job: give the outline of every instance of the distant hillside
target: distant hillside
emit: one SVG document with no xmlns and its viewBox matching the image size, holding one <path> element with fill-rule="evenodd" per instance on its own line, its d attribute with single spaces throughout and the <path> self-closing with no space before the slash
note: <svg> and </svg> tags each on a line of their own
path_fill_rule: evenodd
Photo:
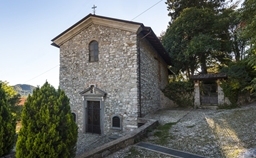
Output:
<svg viewBox="0 0 256 158">
<path fill-rule="evenodd" d="M 13 86 L 16 91 L 22 96 L 28 96 L 28 95 L 33 93 L 33 91 L 36 87 L 30 85 L 24 84 L 18 84 L 14 86 Z"/>
</svg>

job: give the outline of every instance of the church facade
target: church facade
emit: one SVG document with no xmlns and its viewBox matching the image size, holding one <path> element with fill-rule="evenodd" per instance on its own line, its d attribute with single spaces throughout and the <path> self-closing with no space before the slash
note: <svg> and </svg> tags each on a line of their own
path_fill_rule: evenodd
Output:
<svg viewBox="0 0 256 158">
<path fill-rule="evenodd" d="M 78 125 L 80 133 L 90 133 L 104 135 L 116 132 L 128 132 L 138 128 L 138 118 L 142 117 L 149 113 L 156 111 L 158 109 L 170 104 L 170 101 L 163 95 L 161 91 L 168 83 L 168 71 L 167 67 L 171 64 L 169 56 L 150 27 L 146 27 L 141 23 L 134 22 L 111 18 L 90 14 L 63 32 L 52 40 L 52 44 L 60 49 L 60 75 L 59 73 L 60 88 L 64 90 L 66 94 L 70 99 L 70 104 L 75 120 Z"/>
</svg>

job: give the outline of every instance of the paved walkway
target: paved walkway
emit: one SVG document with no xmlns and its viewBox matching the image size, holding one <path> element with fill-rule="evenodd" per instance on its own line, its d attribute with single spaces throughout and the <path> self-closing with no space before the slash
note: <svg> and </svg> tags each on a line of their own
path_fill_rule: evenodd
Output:
<svg viewBox="0 0 256 158">
<path fill-rule="evenodd" d="M 142 148 L 143 148 L 147 150 L 149 150 L 160 153 L 171 156 L 181 158 L 203 158 L 205 157 L 197 155 L 190 153 L 181 151 L 169 148 L 164 147 L 157 145 L 156 145 L 149 143 L 141 142 L 135 145 Z"/>
<path fill-rule="evenodd" d="M 252 103 L 252 104 L 235 109 L 227 110 L 194 109 L 196 110 L 188 109 L 180 109 L 160 110 L 156 113 L 145 116 L 147 118 L 158 120 L 161 125 L 168 123 L 175 123 L 169 130 L 167 140 L 166 142 L 161 142 L 155 133 L 160 131 L 157 128 L 148 134 L 148 138 L 146 138 L 142 141 L 152 144 L 157 144 L 163 146 L 166 148 L 187 152 L 194 153 L 205 157 L 214 158 L 249 158 L 256 157 L 256 109 L 256 103 Z M 133 157 L 150 157 L 173 158 L 174 156 L 169 155 L 139 147 L 138 145 L 133 145 L 135 146 L 128 147 L 115 153 L 107 158 Z"/>
</svg>

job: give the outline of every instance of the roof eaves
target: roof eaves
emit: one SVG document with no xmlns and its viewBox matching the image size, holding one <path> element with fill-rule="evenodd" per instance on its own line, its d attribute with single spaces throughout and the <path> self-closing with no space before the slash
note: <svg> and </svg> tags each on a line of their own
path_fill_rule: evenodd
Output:
<svg viewBox="0 0 256 158">
<path fill-rule="evenodd" d="M 61 47 L 54 43 L 51 43 L 51 45 L 56 47 L 59 48 Z"/>
<path fill-rule="evenodd" d="M 56 40 L 57 39 L 72 29 L 84 21 L 90 17 L 95 17 L 107 19 L 112 20 L 123 22 L 129 23 L 132 24 L 141 25 L 143 27 L 144 25 L 142 23 L 136 22 L 125 20 L 118 19 L 107 17 L 101 16 L 90 14 L 89 14 L 83 18 L 73 25 L 66 30 L 64 31 L 60 34 L 51 40 L 52 41 Z"/>
<path fill-rule="evenodd" d="M 145 37 L 152 45 L 156 50 L 159 54 L 165 61 L 168 65 L 172 65 L 170 56 L 169 55 L 163 46 L 159 39 L 155 34 L 151 28 L 152 27 L 143 27 L 142 34 L 143 32 L 144 37 L 141 38 L 144 38 Z"/>
<path fill-rule="evenodd" d="M 86 19 L 92 15 L 93 14 L 89 14 L 83 18 L 73 25 L 66 30 L 64 31 L 60 34 L 51 40 L 52 41 L 56 40 L 58 38 L 73 28 L 79 24 Z"/>
<path fill-rule="evenodd" d="M 192 80 L 211 80 L 222 79 L 226 79 L 229 77 L 224 73 L 218 73 L 214 74 L 204 74 L 194 75 L 189 78 Z"/>
</svg>

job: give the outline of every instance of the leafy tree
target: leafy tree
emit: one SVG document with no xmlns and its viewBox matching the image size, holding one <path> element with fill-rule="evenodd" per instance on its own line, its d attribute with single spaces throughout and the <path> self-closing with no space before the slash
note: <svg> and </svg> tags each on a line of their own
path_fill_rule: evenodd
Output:
<svg viewBox="0 0 256 158">
<path fill-rule="evenodd" d="M 255 73 L 256 69 L 256 28 L 255 30 L 256 26 L 256 1 L 254 0 L 245 0 L 242 7 L 241 12 L 242 10 L 242 16 L 243 22 L 241 25 L 242 29 L 243 27 L 242 36 L 244 38 L 249 39 L 249 43 L 247 53 L 248 51 L 248 55 L 246 60 L 248 65 L 252 67 L 254 70 Z M 247 87 L 246 88 L 256 95 L 256 78 L 253 78 L 250 85 Z"/>
<path fill-rule="evenodd" d="M 221 37 L 223 34 L 222 25 L 219 24 L 221 16 L 215 14 L 213 10 L 209 9 L 188 8 L 184 9 L 180 16 L 170 25 L 167 31 L 162 40 L 163 45 L 169 53 L 170 56 L 177 71 L 187 72 L 187 77 L 194 74 L 197 69 L 201 68 L 202 73 L 207 73 L 207 66 L 209 66 L 218 63 L 218 62 L 223 63 L 227 62 L 230 58 L 228 49 L 230 44 L 227 36 Z"/>
<path fill-rule="evenodd" d="M 169 10 L 169 14 L 168 14 L 171 18 L 171 20 L 172 22 L 179 17 L 183 10 L 187 8 L 192 8 L 192 7 L 200 9 L 208 8 L 214 10 L 219 10 L 223 6 L 223 2 L 225 2 L 225 0 L 168 0 L 166 1 L 167 7 L 168 12 Z"/>
<path fill-rule="evenodd" d="M 251 46 L 250 51 L 252 52 L 256 50 L 256 28 L 255 30 L 256 24 L 256 1 L 254 0 L 245 0 L 243 4 L 243 6 L 241 10 L 242 12 L 242 17 L 243 23 L 241 24 L 244 29 L 243 32 L 243 37 L 250 39 L 250 42 Z"/>
<path fill-rule="evenodd" d="M 51 85 L 46 82 L 41 88 L 37 88 L 33 91 L 33 95 L 28 97 L 23 110 L 22 115 L 22 127 L 19 134 L 17 143 L 16 152 L 16 158 L 45 157 L 51 158 L 61 157 L 66 158 L 75 156 L 77 136 L 78 129 L 76 124 L 73 119 L 70 109 L 68 97 L 65 94 L 61 89 L 55 90 Z"/>
<path fill-rule="evenodd" d="M 253 69 L 252 72 L 252 73 L 256 74 L 256 55 L 256 51 L 254 51 L 254 54 L 250 55 L 246 60 L 248 66 L 249 66 Z M 249 90 L 251 94 L 256 96 L 256 75 L 252 78 L 252 79 L 250 83 L 247 87 L 244 88 L 248 90 Z"/>
<path fill-rule="evenodd" d="M 13 148 L 15 137 L 15 121 L 11 114 L 6 96 L 6 92 L 4 91 L 2 83 L 0 81 L 0 156 L 6 155 L 6 154 L 10 153 L 11 149 Z"/>
<path fill-rule="evenodd" d="M 6 82 L 4 82 L 0 80 L 0 81 L 2 84 L 2 88 L 4 89 L 8 96 L 6 97 L 12 97 L 16 95 L 17 95 L 17 93 L 14 89 L 13 87 L 8 85 L 9 83 L 5 81 Z"/>
<path fill-rule="evenodd" d="M 226 19 L 228 19 L 229 25 L 228 32 L 229 30 L 230 41 L 232 44 L 232 51 L 234 56 L 235 61 L 239 61 L 245 58 L 245 53 L 246 53 L 245 49 L 247 44 L 248 44 L 248 39 L 241 36 L 242 34 L 243 27 L 241 27 L 242 22 L 243 24 L 241 17 L 241 11 L 239 10 L 235 10 L 231 8 L 230 9 L 226 9 L 223 15 L 225 15 Z"/>
<path fill-rule="evenodd" d="M 235 105 L 236 105 L 238 100 L 238 96 L 239 96 L 245 93 L 245 87 L 247 87 L 250 83 L 253 77 L 255 77 L 256 75 L 255 73 L 252 73 L 252 69 L 246 65 L 245 61 L 242 61 L 238 62 L 233 62 L 228 65 L 228 67 L 225 67 L 221 69 L 222 74 L 223 73 L 226 73 L 228 76 L 228 80 L 222 83 L 221 85 L 223 89 L 225 96 L 227 96 L 232 104 Z"/>
<path fill-rule="evenodd" d="M 8 82 L 4 81 L 6 82 L 0 81 L 1 84 L 2 82 L 2 87 L 6 94 L 6 98 L 9 106 L 11 110 L 12 114 L 15 118 L 16 120 L 20 120 L 21 118 L 21 116 L 22 106 L 18 106 L 18 104 L 20 101 L 20 95 L 15 91 L 13 87 L 8 85 Z"/>
</svg>

